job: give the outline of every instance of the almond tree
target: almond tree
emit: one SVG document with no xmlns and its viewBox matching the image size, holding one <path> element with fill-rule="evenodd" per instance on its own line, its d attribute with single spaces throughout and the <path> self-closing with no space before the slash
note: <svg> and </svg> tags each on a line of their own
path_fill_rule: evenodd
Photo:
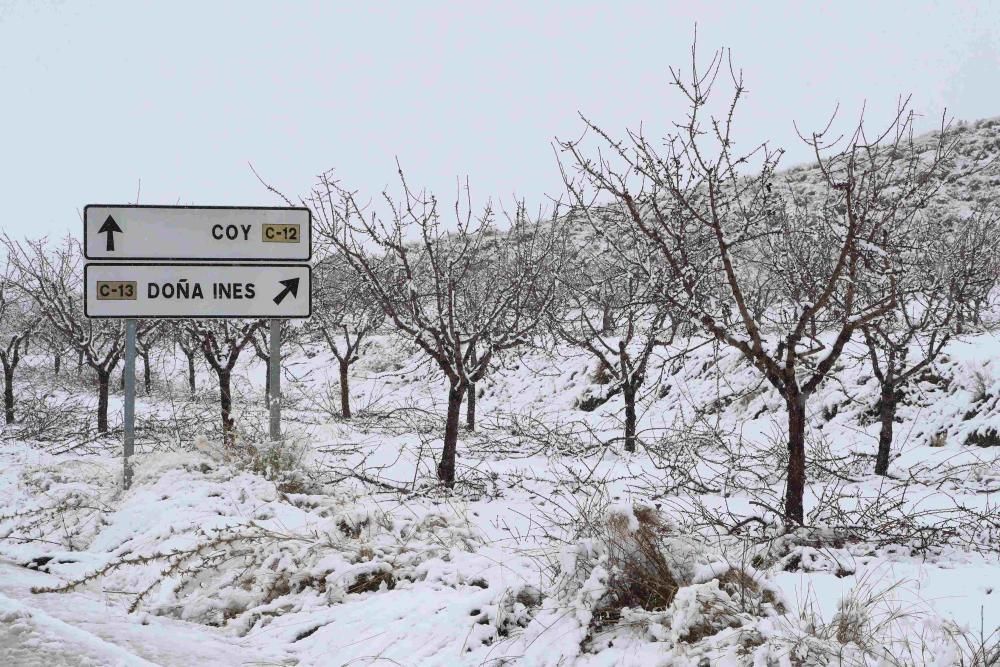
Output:
<svg viewBox="0 0 1000 667">
<path fill-rule="evenodd" d="M 71 349 L 59 332 L 49 327 L 41 326 L 39 333 L 40 341 L 45 350 L 52 354 L 53 364 L 53 376 L 58 377 L 61 373 L 63 358 Z"/>
<path fill-rule="evenodd" d="M 235 421 L 232 415 L 232 392 L 231 388 L 232 372 L 241 353 L 249 345 L 256 330 L 263 325 L 264 320 L 239 320 L 218 319 L 214 320 L 187 320 L 188 333 L 199 342 L 203 356 L 219 379 L 221 415 L 224 447 L 231 448 L 235 445 Z"/>
<path fill-rule="evenodd" d="M 559 276 L 558 298 L 553 301 L 548 320 L 549 328 L 559 338 L 588 352 L 614 380 L 609 396 L 620 392 L 625 400 L 624 445 L 626 451 L 636 452 L 637 395 L 646 378 L 649 361 L 656 347 L 671 343 L 676 328 L 658 296 L 662 288 L 655 263 L 651 261 L 653 252 L 645 238 L 636 238 L 630 227 L 609 224 L 608 212 L 585 207 L 578 211 L 596 236 L 575 250 L 567 252 Z M 563 222 L 573 224 L 578 218 L 568 215 Z"/>
<path fill-rule="evenodd" d="M 25 296 L 33 301 L 40 315 L 78 354 L 81 361 L 94 370 L 98 385 L 97 430 L 101 435 L 108 432 L 108 400 L 111 377 L 123 354 L 124 338 L 124 321 L 119 319 L 89 319 L 84 316 L 81 262 L 82 254 L 77 241 L 69 237 L 58 247 L 50 248 L 45 240 L 16 242 L 4 235 L 3 242 L 8 252 L 8 259 L 18 270 L 20 288 Z"/>
<path fill-rule="evenodd" d="M 142 360 L 143 368 L 143 385 L 145 394 L 150 395 L 152 387 L 150 354 L 158 346 L 166 334 L 166 330 L 162 327 L 163 321 L 140 322 L 137 327 L 136 348 L 137 356 Z"/>
<path fill-rule="evenodd" d="M 952 151 L 943 132 L 927 152 L 913 143 L 912 116 L 904 102 L 886 132 L 869 139 L 861 121 L 845 139 L 828 141 L 829 127 L 803 138 L 816 155 L 822 196 L 806 200 L 783 194 L 776 172 L 782 152 L 764 143 L 742 154 L 735 150 L 734 115 L 746 90 L 725 51 L 717 51 L 705 73 L 699 73 L 693 47 L 690 79 L 671 68 L 673 83 L 687 101 L 688 114 L 662 142 L 648 140 L 643 129 L 629 132 L 625 142 L 614 139 L 592 122 L 583 120 L 607 151 L 592 159 L 580 140 L 560 143 L 583 183 L 575 195 L 581 205 L 591 196 L 607 197 L 618 214 L 655 244 L 665 276 L 660 298 L 679 320 L 692 322 L 718 341 L 734 348 L 783 396 L 787 413 L 787 478 L 783 510 L 785 522 L 802 524 L 806 470 L 805 435 L 807 402 L 832 369 L 853 334 L 895 308 L 895 267 L 883 247 L 929 200 L 940 183 L 936 178 Z M 725 62 L 733 93 L 718 115 L 712 115 L 708 103 Z"/>
<path fill-rule="evenodd" d="M 346 419 L 351 417 L 349 385 L 349 367 L 360 359 L 362 346 L 384 321 L 385 315 L 379 302 L 369 291 L 365 281 L 341 255 L 331 252 L 319 260 L 314 267 L 314 306 L 312 318 L 307 324 L 310 330 L 318 333 L 338 361 L 340 390 L 341 414 Z"/>
<path fill-rule="evenodd" d="M 251 338 L 251 342 L 256 357 L 265 362 L 265 404 L 269 409 L 271 397 L 271 369 L 270 338 L 269 327 L 262 324 L 255 331 Z M 292 327 L 289 320 L 281 320 L 281 341 L 282 345 L 293 344 L 296 340 L 299 329 Z"/>
<path fill-rule="evenodd" d="M 904 242 L 889 248 L 895 257 L 895 265 L 899 267 L 896 306 L 884 316 L 866 324 L 862 329 L 870 365 L 881 389 L 878 405 L 880 432 L 875 471 L 879 475 L 887 475 L 898 403 L 905 388 L 935 361 L 947 344 L 957 336 L 975 331 L 971 323 L 980 322 L 980 309 L 997 283 L 999 266 L 997 258 L 1000 247 L 1000 215 L 995 208 L 991 210 L 980 209 L 965 218 L 939 210 L 932 210 L 915 222 L 917 226 Z"/>
<path fill-rule="evenodd" d="M 163 335 L 165 320 L 139 320 L 137 324 L 136 347 L 136 356 L 142 361 L 143 369 L 143 386 L 145 395 L 150 395 L 152 386 L 150 354 L 161 339 Z M 124 391 L 126 375 L 124 367 L 121 372 L 120 387 Z"/>
<path fill-rule="evenodd" d="M 488 203 L 477 217 L 473 215 L 467 185 L 464 199 L 455 203 L 453 229 L 445 231 L 437 198 L 426 192 L 413 192 L 400 171 L 401 193 L 397 199 L 383 192 L 383 209 L 361 203 L 354 192 L 344 189 L 327 174 L 322 177 L 310 200 L 322 236 L 340 253 L 363 280 L 392 325 L 436 363 L 448 381 L 448 403 L 443 450 L 437 469 L 438 479 L 450 488 L 454 485 L 461 405 L 470 385 L 482 379 L 498 354 L 529 342 L 531 333 L 538 327 L 553 290 L 551 265 L 554 260 L 555 234 L 530 221 L 522 203 L 509 218 L 510 228 L 499 234 L 496 210 Z"/>
<path fill-rule="evenodd" d="M 187 362 L 187 374 L 189 391 L 192 397 L 196 392 L 196 380 L 195 359 L 201 352 L 201 344 L 198 338 L 194 336 L 192 332 L 194 328 L 193 322 L 188 320 L 173 320 L 166 325 L 165 333 L 176 347 L 180 349 Z"/>
<path fill-rule="evenodd" d="M 10 424 L 15 421 L 15 398 L 13 388 L 15 372 L 26 350 L 28 338 L 37 326 L 40 318 L 39 314 L 33 310 L 31 301 L 16 286 L 19 280 L 15 267 L 8 264 L 3 275 L 0 275 L 0 363 L 2 363 L 4 379 L 4 407 L 5 423 Z"/>
</svg>

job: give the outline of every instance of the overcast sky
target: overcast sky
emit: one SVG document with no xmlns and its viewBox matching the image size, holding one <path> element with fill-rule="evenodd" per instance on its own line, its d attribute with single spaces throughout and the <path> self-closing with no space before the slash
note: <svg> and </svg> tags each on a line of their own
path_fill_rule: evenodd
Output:
<svg viewBox="0 0 1000 667">
<path fill-rule="evenodd" d="M 1000 115 L 1000 3 L 906 2 L 765 3 L 755 11 L 747 3 L 627 2 L 341 2 L 15 2 L 0 0 L 0 193 L 4 230 L 15 236 L 80 233 L 79 212 L 86 203 L 133 203 L 141 179 L 140 203 L 256 205 L 281 203 L 259 185 L 247 163 L 292 197 L 307 193 L 319 172 L 333 167 L 349 186 L 374 194 L 393 181 L 397 155 L 412 181 L 452 196 L 456 177 L 468 175 L 475 195 L 509 198 L 515 194 L 536 205 L 562 190 L 551 147 L 552 138 L 578 135 L 581 111 L 615 133 L 641 122 L 660 131 L 684 112 L 676 93 L 667 86 L 669 65 L 685 65 L 696 20 L 701 53 L 730 46 L 750 92 L 739 119 L 738 139 L 745 143 L 767 139 L 787 148 L 786 167 L 808 158 L 791 125 L 812 129 L 822 125 L 837 102 L 846 118 L 855 118 L 866 98 L 871 121 L 885 120 L 900 94 L 910 94 L 929 128 L 945 106 L 958 119 Z"/>
</svg>

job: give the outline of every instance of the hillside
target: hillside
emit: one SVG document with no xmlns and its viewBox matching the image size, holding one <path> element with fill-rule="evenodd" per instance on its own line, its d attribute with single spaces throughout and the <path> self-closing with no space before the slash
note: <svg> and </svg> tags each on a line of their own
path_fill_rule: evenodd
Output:
<svg viewBox="0 0 1000 667">
<path fill-rule="evenodd" d="M 319 339 L 287 346 L 283 380 L 285 442 L 268 443 L 263 364 L 247 352 L 236 368 L 237 448 L 222 448 L 216 378 L 200 364 L 195 393 L 188 391 L 185 357 L 165 343 L 153 355 L 153 391 L 137 400 L 137 453 L 133 488 L 121 489 L 121 392 L 112 393 L 110 435 L 93 431 L 94 378 L 67 363 L 56 376 L 50 357 L 34 344 L 17 376 L 18 420 L 3 429 L 0 453 L 0 663 L 60 665 L 590 665 L 739 666 L 998 665 L 1000 658 L 1000 343 L 994 331 L 956 339 L 901 397 L 888 477 L 874 475 L 880 390 L 860 340 L 854 340 L 808 405 L 806 525 L 787 530 L 782 523 L 786 416 L 783 399 L 734 351 L 702 338 L 687 338 L 655 351 L 638 403 L 639 452 L 625 452 L 621 441 L 623 401 L 592 357 L 561 344 L 508 350 L 477 386 L 479 425 L 459 438 L 457 487 L 448 493 L 435 482 L 447 396 L 447 381 L 413 346 L 384 331 L 371 338 L 351 372 L 352 419 L 340 418 L 338 362 Z M 1000 118 L 957 126 L 958 158 L 940 194 L 956 212 L 994 201 L 1000 186 Z M 800 166 L 781 173 L 789 188 L 808 197 L 818 186 L 816 167 Z"/>
</svg>

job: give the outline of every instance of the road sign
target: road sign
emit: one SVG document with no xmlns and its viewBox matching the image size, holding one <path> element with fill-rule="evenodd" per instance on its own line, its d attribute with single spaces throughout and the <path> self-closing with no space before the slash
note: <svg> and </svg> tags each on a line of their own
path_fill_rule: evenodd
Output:
<svg viewBox="0 0 1000 667">
<path fill-rule="evenodd" d="M 115 263 L 88 263 L 84 269 L 86 317 L 94 318 L 308 318 L 311 313 L 311 268 L 308 264 L 178 263 Z"/>
<path fill-rule="evenodd" d="M 94 260 L 272 261 L 308 261 L 311 257 L 311 214 L 308 208 L 276 207 L 221 207 L 112 205 L 93 204 L 85 207 L 84 246 L 85 258 Z"/>
</svg>

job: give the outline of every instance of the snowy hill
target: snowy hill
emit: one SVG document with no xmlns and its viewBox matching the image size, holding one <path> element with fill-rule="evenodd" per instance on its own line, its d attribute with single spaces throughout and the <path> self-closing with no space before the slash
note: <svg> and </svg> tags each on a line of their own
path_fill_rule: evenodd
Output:
<svg viewBox="0 0 1000 667">
<path fill-rule="evenodd" d="M 188 392 L 185 359 L 165 344 L 154 353 L 153 392 L 139 398 L 136 472 L 132 489 L 121 489 L 121 393 L 112 395 L 112 433 L 99 437 L 91 427 L 96 399 L 92 376 L 69 367 L 54 375 L 49 357 L 34 349 L 18 377 L 18 420 L 4 428 L 0 454 L 0 663 L 15 665 L 673 665 L 767 666 L 816 665 L 997 665 L 1000 655 L 1000 343 L 993 332 L 953 341 L 901 398 L 888 477 L 875 476 L 879 390 L 860 341 L 854 340 L 809 404 L 805 526 L 786 530 L 780 521 L 786 456 L 784 400 L 733 351 L 703 339 L 684 339 L 656 351 L 639 400 L 639 452 L 622 448 L 623 402 L 593 358 L 564 345 L 509 350 L 477 386 L 479 425 L 459 438 L 457 488 L 447 493 L 435 483 L 447 392 L 446 380 L 411 346 L 385 331 L 370 340 L 350 374 L 354 418 L 340 418 L 338 364 L 320 341 L 288 345 L 283 381 L 286 442 L 268 443 L 262 362 L 241 357 L 234 386 L 238 435 L 235 451 L 222 448 L 215 376 L 200 366 L 195 393 Z M 996 197 L 1000 183 L 1000 118 L 959 126 L 957 160 L 942 194 L 957 211 Z M 803 166 L 782 173 L 789 187 L 808 196 L 817 181 L 815 167 Z"/>
</svg>

